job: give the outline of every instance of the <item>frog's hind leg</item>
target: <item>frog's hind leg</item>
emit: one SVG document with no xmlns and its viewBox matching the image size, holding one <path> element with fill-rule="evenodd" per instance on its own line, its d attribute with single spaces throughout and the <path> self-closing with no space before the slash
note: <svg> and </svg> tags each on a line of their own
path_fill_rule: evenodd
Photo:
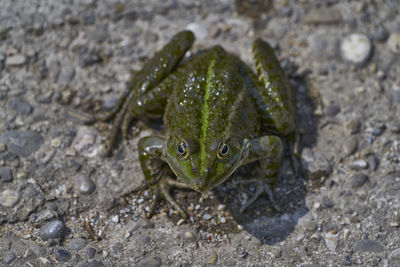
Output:
<svg viewBox="0 0 400 267">
<path fill-rule="evenodd" d="M 278 176 L 283 154 L 283 147 L 281 139 L 276 136 L 261 136 L 263 137 L 252 139 L 250 141 L 250 148 L 248 156 L 244 163 L 244 164 L 256 161 L 259 161 L 261 177 L 244 181 L 245 183 L 256 182 L 256 191 L 250 200 L 249 200 L 241 207 L 240 212 L 243 212 L 258 200 L 262 195 L 266 194 L 271 203 L 272 207 L 277 211 L 281 210 L 274 198 L 272 187 Z"/>
</svg>

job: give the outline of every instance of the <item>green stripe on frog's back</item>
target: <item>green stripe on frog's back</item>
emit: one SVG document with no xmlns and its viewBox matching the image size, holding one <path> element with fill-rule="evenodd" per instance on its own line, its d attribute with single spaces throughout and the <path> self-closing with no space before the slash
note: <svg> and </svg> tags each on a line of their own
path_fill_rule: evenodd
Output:
<svg viewBox="0 0 400 267">
<path fill-rule="evenodd" d="M 206 147 L 207 129 L 209 125 L 209 116 L 210 112 L 208 104 L 210 93 L 211 88 L 213 85 L 214 67 L 216 58 L 212 58 L 209 64 L 207 72 L 206 81 L 204 92 L 204 100 L 201 111 L 201 129 L 202 129 L 200 141 L 200 175 L 203 175 L 204 173 L 206 161 Z"/>
</svg>

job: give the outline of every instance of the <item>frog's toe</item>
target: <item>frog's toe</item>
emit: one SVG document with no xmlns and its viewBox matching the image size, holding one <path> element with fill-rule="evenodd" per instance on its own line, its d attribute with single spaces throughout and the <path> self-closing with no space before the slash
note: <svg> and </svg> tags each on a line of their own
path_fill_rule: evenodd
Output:
<svg viewBox="0 0 400 267">
<path fill-rule="evenodd" d="M 256 181 L 256 191 L 251 199 L 245 202 L 240 209 L 240 213 L 243 213 L 251 206 L 262 196 L 266 194 L 270 202 L 272 207 L 277 211 L 280 213 L 281 209 L 278 204 L 275 200 L 273 193 L 269 184 L 265 182 L 260 180 L 261 181 Z"/>
</svg>

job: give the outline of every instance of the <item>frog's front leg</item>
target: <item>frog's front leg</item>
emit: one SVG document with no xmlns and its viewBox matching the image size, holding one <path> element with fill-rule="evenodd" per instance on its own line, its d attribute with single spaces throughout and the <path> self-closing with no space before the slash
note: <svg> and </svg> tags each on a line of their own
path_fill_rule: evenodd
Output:
<svg viewBox="0 0 400 267">
<path fill-rule="evenodd" d="M 244 164 L 256 161 L 260 161 L 261 177 L 249 180 L 248 181 L 257 183 L 256 191 L 252 197 L 241 207 L 240 212 L 244 212 L 248 208 L 257 201 L 258 198 L 264 194 L 266 194 L 275 210 L 279 211 L 280 209 L 274 199 L 272 190 L 270 186 L 273 184 L 278 176 L 283 153 L 283 145 L 281 139 L 276 136 L 263 136 L 248 141 L 249 147 L 248 153 L 245 157 Z"/>
<path fill-rule="evenodd" d="M 187 51 L 191 46 L 194 40 L 194 36 L 192 32 L 188 31 L 183 31 L 178 33 L 158 52 L 144 65 L 141 71 L 137 73 L 129 85 L 128 90 L 124 93 L 116 107 L 107 115 L 99 120 L 110 119 L 116 115 L 111 133 L 106 142 L 106 149 L 105 154 L 109 155 L 113 148 L 117 136 L 121 128 L 124 136 L 127 134 L 129 124 L 133 117 L 138 115 L 139 98 L 143 96 L 163 81 L 177 66 Z M 166 96 L 165 92 L 160 92 L 160 95 Z M 165 86 L 160 88 L 166 89 L 169 87 Z M 161 98 L 160 102 L 163 102 Z"/>
<path fill-rule="evenodd" d="M 157 204 L 162 196 L 176 209 L 183 219 L 187 220 L 188 216 L 175 200 L 172 196 L 170 192 L 172 188 L 176 188 L 189 189 L 189 187 L 184 184 L 170 178 L 168 173 L 170 170 L 164 159 L 164 154 L 166 143 L 166 139 L 161 137 L 149 137 L 140 138 L 138 147 L 140 164 L 146 180 L 150 187 L 154 197 L 153 202 L 149 211 L 146 217 L 151 217 L 154 213 Z"/>
</svg>

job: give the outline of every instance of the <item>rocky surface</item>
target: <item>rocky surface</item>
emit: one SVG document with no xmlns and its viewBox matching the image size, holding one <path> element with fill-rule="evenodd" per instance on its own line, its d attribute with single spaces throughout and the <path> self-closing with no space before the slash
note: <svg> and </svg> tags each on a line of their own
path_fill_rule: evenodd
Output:
<svg viewBox="0 0 400 267">
<path fill-rule="evenodd" d="M 223 266 L 400 266 L 400 53 L 400 7 L 397 0 L 372 1 L 306 1 L 276 0 L 271 6 L 270 1 L 197 1 L 175 0 L 161 1 L 91 0 L 55 1 L 0 0 L 0 266 L 170 266 L 201 266 L 213 264 Z M 177 191 L 173 193 L 190 215 L 192 223 L 185 223 L 168 204 L 163 203 L 149 221 L 143 217 L 150 205 L 151 197 L 138 164 L 137 138 L 157 132 L 137 124 L 132 127 L 130 138 L 120 141 L 112 157 L 100 158 L 102 143 L 110 128 L 109 123 L 93 122 L 93 116 L 114 106 L 133 73 L 177 32 L 186 28 L 191 29 L 197 37 L 192 53 L 218 43 L 252 66 L 251 43 L 257 36 L 267 40 L 274 48 L 296 92 L 298 112 L 298 130 L 301 135 L 299 162 L 302 168 L 298 178 L 292 173 L 288 157 L 283 163 L 281 174 L 274 190 L 281 212 L 274 211 L 266 198 L 261 198 L 243 215 L 237 210 L 254 192 L 255 186 L 238 182 L 254 175 L 251 166 L 242 168 L 228 181 L 214 190 L 202 195 L 189 191 Z"/>
</svg>

